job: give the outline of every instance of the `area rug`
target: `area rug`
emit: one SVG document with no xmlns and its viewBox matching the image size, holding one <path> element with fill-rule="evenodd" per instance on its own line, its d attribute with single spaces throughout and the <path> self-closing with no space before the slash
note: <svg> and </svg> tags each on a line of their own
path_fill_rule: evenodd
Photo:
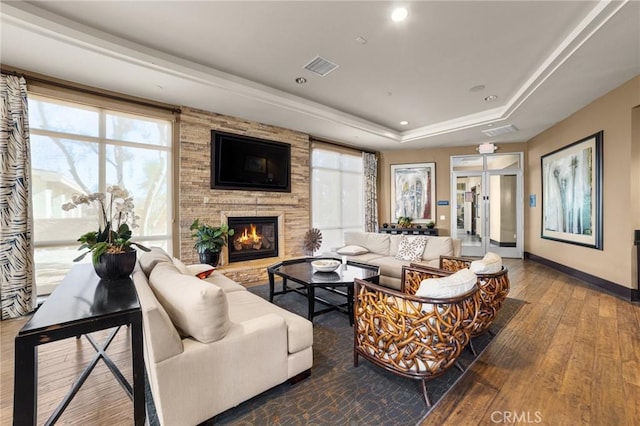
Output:
<svg viewBox="0 0 640 426">
<path fill-rule="evenodd" d="M 400 377 L 386 371 L 361 358 L 358 367 L 353 367 L 353 330 L 345 313 L 331 312 L 314 318 L 314 360 L 310 377 L 294 385 L 284 383 L 210 419 L 204 425 L 347 425 L 351 426 L 382 425 L 415 425 L 428 414 L 430 409 L 424 402 L 419 381 Z M 428 383 L 429 396 L 434 405 L 464 373 L 452 367 L 448 372 Z M 294 292 L 276 296 L 274 304 L 306 317 L 307 302 L 304 297 Z M 498 333 L 526 302 L 508 298 L 491 328 L 491 333 Z M 148 419 L 151 426 L 159 425 L 150 392 L 147 392 Z M 490 332 L 473 340 L 478 354 L 485 349 L 493 337 Z M 468 367 L 475 359 L 466 348 L 459 359 L 463 367 Z M 263 298 L 268 299 L 268 285 L 262 285 L 248 289 Z"/>
</svg>

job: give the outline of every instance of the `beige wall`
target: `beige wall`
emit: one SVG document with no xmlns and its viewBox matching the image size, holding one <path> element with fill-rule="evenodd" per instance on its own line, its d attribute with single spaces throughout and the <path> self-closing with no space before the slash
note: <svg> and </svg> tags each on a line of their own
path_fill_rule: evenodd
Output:
<svg viewBox="0 0 640 426">
<path fill-rule="evenodd" d="M 603 96 L 541 134 L 528 141 L 528 158 L 525 173 L 525 199 L 531 194 L 536 194 L 538 202 L 535 208 L 525 207 L 525 251 L 629 288 L 636 288 L 634 272 L 635 252 L 633 248 L 633 229 L 640 228 L 640 211 L 638 199 L 640 194 L 639 163 L 639 141 L 638 116 L 631 111 L 640 104 L 640 75 Z M 540 160 L 541 156 L 600 131 L 604 130 L 603 153 L 603 251 L 540 238 L 541 214 L 541 189 Z M 632 122 L 637 123 L 632 138 Z"/>
<path fill-rule="evenodd" d="M 640 230 L 640 106 L 633 108 L 632 117 L 632 142 L 631 147 L 632 151 L 631 156 L 631 186 L 630 201 L 632 226 L 634 230 Z M 640 280 L 637 279 L 639 274 L 637 262 L 638 256 L 637 251 L 640 251 L 640 246 L 636 247 L 636 262 L 632 262 L 632 278 L 632 283 L 635 282 L 637 287 L 636 288 L 640 287 Z"/>
<path fill-rule="evenodd" d="M 390 185 L 391 179 L 390 171 L 391 165 L 400 164 L 431 162 L 436 162 L 436 200 L 449 200 L 450 206 L 436 206 L 436 226 L 439 230 L 440 235 L 449 235 L 451 224 L 450 211 L 451 207 L 450 168 L 450 157 L 456 155 L 475 155 L 477 145 L 465 147 L 385 151 L 380 153 L 379 170 L 379 213 L 380 223 L 390 222 L 391 214 Z M 515 152 L 526 152 L 526 143 L 503 143 L 499 145 L 499 154 Z M 440 216 L 445 216 L 445 220 L 440 220 Z M 482 142 L 478 140 L 478 145 Z"/>
</svg>

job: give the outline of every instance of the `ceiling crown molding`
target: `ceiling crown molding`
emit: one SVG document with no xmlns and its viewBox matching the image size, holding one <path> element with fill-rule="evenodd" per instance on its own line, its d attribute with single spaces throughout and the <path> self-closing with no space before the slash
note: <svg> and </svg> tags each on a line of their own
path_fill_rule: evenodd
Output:
<svg viewBox="0 0 640 426">
<path fill-rule="evenodd" d="M 530 96 L 612 17 L 631 0 L 616 1 L 602 0 L 597 2 L 591 11 L 552 52 L 510 98 L 501 106 L 410 130 L 400 132 L 345 112 L 230 74 L 140 45 L 67 19 L 24 2 L 2 5 L 2 23 L 13 25 L 75 47 L 162 74 L 225 91 L 252 101 L 305 115 L 331 123 L 349 127 L 369 134 L 402 144 L 425 139 L 506 120 L 525 103 Z"/>
<path fill-rule="evenodd" d="M 506 120 L 566 61 L 613 16 L 627 4 L 629 0 L 618 1 L 600 0 L 591 11 L 571 32 L 541 64 L 506 103 L 504 106 L 464 116 L 404 132 L 402 136 L 401 143 L 409 142 L 422 139 Z"/>
</svg>

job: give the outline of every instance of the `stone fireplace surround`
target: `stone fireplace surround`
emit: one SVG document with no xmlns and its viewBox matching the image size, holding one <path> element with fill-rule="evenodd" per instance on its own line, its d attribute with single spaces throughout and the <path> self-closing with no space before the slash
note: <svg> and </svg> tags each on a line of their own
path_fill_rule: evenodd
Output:
<svg viewBox="0 0 640 426">
<path fill-rule="evenodd" d="M 186 263 L 198 263 L 197 254 L 194 249 L 189 227 L 196 217 L 202 222 L 213 225 L 225 224 L 229 216 L 278 216 L 279 243 L 279 257 L 240 262 L 228 264 L 228 249 L 223 250 L 218 270 L 230 278 L 244 285 L 267 281 L 266 267 L 281 260 L 304 255 L 303 244 L 304 236 L 310 227 L 310 198 L 309 139 L 308 135 L 290 130 L 195 109 L 183 107 L 179 122 L 180 139 L 179 154 L 179 253 L 175 253 Z M 210 164 L 211 130 L 250 136 L 291 144 L 291 193 L 210 189 Z"/>
</svg>

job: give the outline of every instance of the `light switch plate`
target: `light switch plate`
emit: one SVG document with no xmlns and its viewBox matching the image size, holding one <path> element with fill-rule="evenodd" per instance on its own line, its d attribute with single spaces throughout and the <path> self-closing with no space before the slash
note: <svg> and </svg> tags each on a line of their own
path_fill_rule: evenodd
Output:
<svg viewBox="0 0 640 426">
<path fill-rule="evenodd" d="M 445 220 L 446 219 L 445 215 L 441 215 L 440 218 L 440 220 Z"/>
</svg>

